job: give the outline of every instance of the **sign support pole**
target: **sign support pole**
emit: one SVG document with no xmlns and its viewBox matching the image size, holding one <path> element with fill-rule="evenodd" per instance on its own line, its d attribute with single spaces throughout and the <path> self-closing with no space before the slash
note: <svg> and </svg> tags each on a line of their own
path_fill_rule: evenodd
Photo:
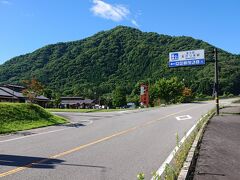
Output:
<svg viewBox="0 0 240 180">
<path fill-rule="evenodd" d="M 217 48 L 214 48 L 214 52 L 215 64 L 215 92 L 216 108 L 216 115 L 219 115 L 219 97 L 218 93 L 219 89 L 219 79 L 218 75 L 219 73 L 218 69 L 219 71 L 218 64 L 218 53 Z"/>
</svg>

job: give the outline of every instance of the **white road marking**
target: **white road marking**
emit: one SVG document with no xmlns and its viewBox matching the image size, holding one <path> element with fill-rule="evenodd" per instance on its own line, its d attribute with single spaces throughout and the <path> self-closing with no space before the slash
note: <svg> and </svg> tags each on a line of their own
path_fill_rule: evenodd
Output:
<svg viewBox="0 0 240 180">
<path fill-rule="evenodd" d="M 117 111 L 117 113 L 126 113 L 128 111 Z"/>
<path fill-rule="evenodd" d="M 193 118 L 189 115 L 184 115 L 182 116 L 178 116 L 175 118 L 179 121 L 188 120 Z"/>
<path fill-rule="evenodd" d="M 59 129 L 57 130 L 49 131 L 41 133 L 29 135 L 15 138 L 4 140 L 0 141 L 0 143 L 8 142 L 16 140 L 23 139 L 30 137 L 41 135 L 46 134 L 52 133 L 65 130 L 68 129 L 72 128 L 74 127 L 69 127 L 67 128 Z"/>
<path fill-rule="evenodd" d="M 68 128 L 64 128 L 50 131 L 39 133 L 25 136 L 14 138 L 0 141 L 0 143 L 3 143 L 13 141 L 27 138 L 36 136 L 48 134 L 57 132 L 62 131 L 73 128 L 76 128 L 74 127 L 66 127 Z M 93 123 L 93 121 L 89 120 L 86 120 L 82 121 L 83 122 L 88 122 L 87 126 L 88 125 L 89 125 Z M 73 125 L 77 123 L 72 123 Z M 80 123 L 81 123 L 81 122 L 77 122 Z"/>
<path fill-rule="evenodd" d="M 91 120 L 82 120 L 84 121 L 80 121 L 83 122 L 85 125 L 89 125 L 93 123 L 93 121 Z M 87 124 L 86 123 L 87 121 Z"/>
</svg>

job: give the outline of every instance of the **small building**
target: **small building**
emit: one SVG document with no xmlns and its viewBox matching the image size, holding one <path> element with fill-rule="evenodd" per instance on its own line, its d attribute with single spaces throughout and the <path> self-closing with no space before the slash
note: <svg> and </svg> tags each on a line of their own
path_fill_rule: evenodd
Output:
<svg viewBox="0 0 240 180">
<path fill-rule="evenodd" d="M 61 97 L 61 101 L 60 106 L 62 108 L 67 108 L 84 109 L 90 109 L 94 107 L 96 103 L 96 101 L 94 100 L 89 99 L 85 99 L 81 97 Z"/>
<path fill-rule="evenodd" d="M 0 102 L 16 102 L 19 100 L 17 98 L 12 95 L 1 89 L 0 90 Z"/>
<path fill-rule="evenodd" d="M 36 101 L 37 104 L 41 106 L 46 108 L 48 103 L 49 101 L 50 103 L 50 99 L 42 95 L 41 96 L 37 96 L 35 101 Z"/>
<path fill-rule="evenodd" d="M 22 86 L 10 85 L 0 85 L 0 102 L 15 102 L 24 103 L 28 101 L 28 99 L 27 97 L 23 95 L 22 90 L 26 89 Z M 37 102 L 35 103 L 43 107 L 46 107 L 46 105 L 50 100 L 47 98 L 43 96 L 37 96 L 35 101 Z"/>
<path fill-rule="evenodd" d="M 129 103 L 127 103 L 127 108 L 131 109 L 135 109 L 136 108 L 136 104 L 131 102 Z"/>
</svg>

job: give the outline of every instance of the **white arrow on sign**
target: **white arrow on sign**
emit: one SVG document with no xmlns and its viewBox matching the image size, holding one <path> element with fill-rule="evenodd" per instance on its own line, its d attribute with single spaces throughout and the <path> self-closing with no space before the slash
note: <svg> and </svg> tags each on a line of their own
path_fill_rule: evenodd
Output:
<svg viewBox="0 0 240 180">
<path fill-rule="evenodd" d="M 192 119 L 193 118 L 189 115 L 182 115 L 184 116 L 179 116 L 175 118 L 179 121 L 180 121 Z"/>
</svg>

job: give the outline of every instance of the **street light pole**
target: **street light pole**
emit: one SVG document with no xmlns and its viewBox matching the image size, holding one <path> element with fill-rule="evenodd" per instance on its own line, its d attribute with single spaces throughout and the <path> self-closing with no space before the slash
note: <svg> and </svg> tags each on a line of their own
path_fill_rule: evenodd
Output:
<svg viewBox="0 0 240 180">
<path fill-rule="evenodd" d="M 218 53 L 217 48 L 214 48 L 214 52 L 215 66 L 215 85 L 214 83 L 215 87 L 215 92 L 216 108 L 216 115 L 219 115 L 219 98 L 218 94 L 219 88 L 219 79 L 218 75 L 219 77 L 218 73 L 219 75 L 218 60 Z"/>
</svg>

